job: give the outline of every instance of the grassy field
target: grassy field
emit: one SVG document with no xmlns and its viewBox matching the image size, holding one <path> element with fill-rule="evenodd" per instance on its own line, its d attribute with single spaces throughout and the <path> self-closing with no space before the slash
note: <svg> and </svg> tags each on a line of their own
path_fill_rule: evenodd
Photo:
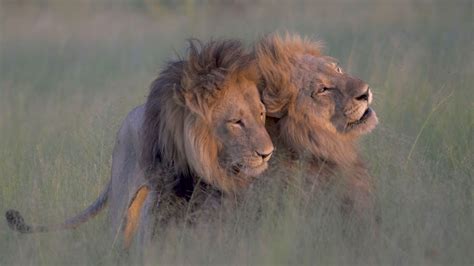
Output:
<svg viewBox="0 0 474 266">
<path fill-rule="evenodd" d="M 299 209 L 297 192 L 285 191 L 285 203 L 277 205 L 269 193 L 247 202 L 232 218 L 204 228 L 172 228 L 162 232 L 156 245 L 148 248 L 145 260 L 134 251 L 128 256 L 122 256 L 107 232 L 107 220 L 104 214 L 75 230 L 46 234 L 20 235 L 9 230 L 5 222 L 0 222 L 0 265 L 70 265 L 146 264 L 319 265 L 474 265 L 474 225 L 474 9 L 471 1 L 363 1 L 359 3 L 320 1 L 311 4 L 307 1 L 258 2 L 238 1 L 234 4 L 202 4 L 197 1 L 185 1 L 184 5 L 157 4 L 152 1 L 104 1 L 100 4 L 89 1 L 41 1 L 34 5 L 27 1 L 0 0 L 0 213 L 12 207 L 21 210 L 28 221 L 45 223 L 59 221 L 82 209 L 96 198 L 108 180 L 115 134 L 123 118 L 131 108 L 145 101 L 149 85 L 164 62 L 183 50 L 186 38 L 236 37 L 249 44 L 264 34 L 275 30 L 297 32 L 326 42 L 326 53 L 339 59 L 347 71 L 367 81 L 375 92 L 375 107 L 381 122 L 378 128 L 361 142 L 361 148 L 377 181 L 377 203 L 382 215 L 381 238 L 375 242 L 363 237 L 346 239 L 340 227 L 350 230 L 335 212 L 327 211 L 331 198 L 321 198 L 307 209 Z M 257 206 L 266 206 L 255 220 Z"/>
</svg>

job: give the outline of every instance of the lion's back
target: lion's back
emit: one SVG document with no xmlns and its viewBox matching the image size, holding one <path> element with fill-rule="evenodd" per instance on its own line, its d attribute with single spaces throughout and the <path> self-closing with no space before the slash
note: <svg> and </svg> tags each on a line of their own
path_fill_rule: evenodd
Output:
<svg viewBox="0 0 474 266">
<path fill-rule="evenodd" d="M 109 197 L 109 218 L 112 224 L 112 229 L 116 232 L 119 228 L 126 206 L 130 200 L 132 192 L 136 191 L 135 187 L 144 182 L 138 163 L 141 147 L 141 134 L 144 110 L 144 105 L 140 105 L 130 111 L 122 123 L 117 135 L 112 157 L 111 182 L 112 187 Z"/>
</svg>

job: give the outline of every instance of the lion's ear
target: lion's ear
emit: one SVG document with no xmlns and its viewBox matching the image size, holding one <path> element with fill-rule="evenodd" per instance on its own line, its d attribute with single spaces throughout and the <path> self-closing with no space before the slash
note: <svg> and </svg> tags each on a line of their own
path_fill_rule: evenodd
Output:
<svg viewBox="0 0 474 266">
<path fill-rule="evenodd" d="M 289 97 L 281 97 L 280 93 L 275 94 L 275 91 L 269 89 L 265 89 L 261 91 L 261 99 L 265 106 L 266 110 L 266 115 L 269 117 L 277 118 L 281 118 L 288 113 L 288 105 L 290 97 L 290 95 L 287 96 Z"/>
<path fill-rule="evenodd" d="M 276 118 L 281 118 L 287 113 L 282 111 L 277 111 L 275 112 L 268 112 L 265 114 L 269 117 Z"/>
</svg>

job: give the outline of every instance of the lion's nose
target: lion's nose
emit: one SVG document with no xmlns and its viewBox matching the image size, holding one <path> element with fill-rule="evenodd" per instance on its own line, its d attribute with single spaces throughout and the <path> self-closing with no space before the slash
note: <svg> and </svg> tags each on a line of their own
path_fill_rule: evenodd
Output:
<svg viewBox="0 0 474 266">
<path fill-rule="evenodd" d="M 271 157 L 272 153 L 273 153 L 274 149 L 272 146 L 271 148 L 267 150 L 262 152 L 260 151 L 256 151 L 257 155 L 261 157 L 264 161 L 268 161 Z"/>
<path fill-rule="evenodd" d="M 362 88 L 363 93 L 355 97 L 356 100 L 361 101 L 368 101 L 369 99 L 369 93 L 370 89 L 368 85 L 364 85 L 363 90 Z"/>
</svg>

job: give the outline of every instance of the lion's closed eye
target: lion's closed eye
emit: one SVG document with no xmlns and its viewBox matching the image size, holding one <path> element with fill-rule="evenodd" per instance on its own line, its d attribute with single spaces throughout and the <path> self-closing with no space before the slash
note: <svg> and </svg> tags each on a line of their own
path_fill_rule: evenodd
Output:
<svg viewBox="0 0 474 266">
<path fill-rule="evenodd" d="M 331 90 L 333 90 L 335 89 L 329 86 L 324 86 L 322 85 L 317 88 L 313 89 L 313 91 L 311 93 L 311 97 L 314 99 L 318 97 L 323 95 L 327 95 Z"/>
<path fill-rule="evenodd" d="M 226 122 L 230 125 L 234 127 L 242 128 L 246 126 L 245 125 L 242 119 L 238 118 L 233 118 L 235 119 L 230 119 Z"/>
</svg>

